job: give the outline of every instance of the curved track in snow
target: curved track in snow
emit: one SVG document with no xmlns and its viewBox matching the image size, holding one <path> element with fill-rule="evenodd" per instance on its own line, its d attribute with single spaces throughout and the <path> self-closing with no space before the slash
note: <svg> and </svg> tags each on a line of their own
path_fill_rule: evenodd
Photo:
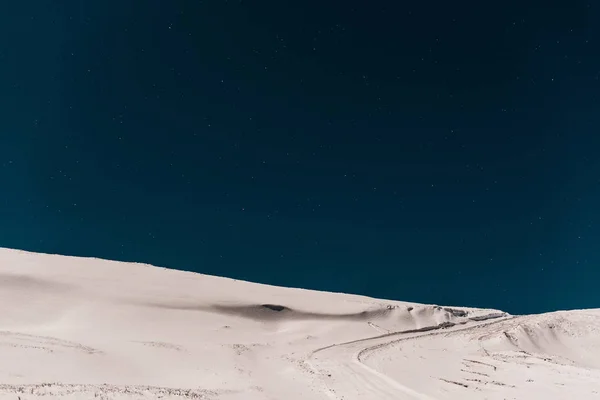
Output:
<svg viewBox="0 0 600 400">
<path fill-rule="evenodd" d="M 490 314 L 465 323 L 451 326 L 444 324 L 390 333 L 343 343 L 339 343 L 327 346 L 314 350 L 310 355 L 307 362 L 311 368 L 323 380 L 323 390 L 328 397 L 333 400 L 354 399 L 367 399 L 396 400 L 400 399 L 415 400 L 437 400 L 432 397 L 414 390 L 367 365 L 363 360 L 368 353 L 399 342 L 409 340 L 461 331 L 494 324 L 514 318 L 505 314 Z"/>
</svg>

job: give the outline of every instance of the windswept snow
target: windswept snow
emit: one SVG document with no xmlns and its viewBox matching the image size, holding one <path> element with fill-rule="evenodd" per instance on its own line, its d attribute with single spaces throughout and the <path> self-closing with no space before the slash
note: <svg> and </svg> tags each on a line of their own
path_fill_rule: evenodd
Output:
<svg viewBox="0 0 600 400">
<path fill-rule="evenodd" d="M 273 400 L 320 399 L 339 400 L 368 399 L 600 399 L 600 310 L 587 310 L 514 317 L 500 311 L 457 307 L 445 307 L 375 299 L 360 296 L 275 287 L 131 263 L 38 254 L 0 248 L 0 399 L 138 399 Z"/>
</svg>

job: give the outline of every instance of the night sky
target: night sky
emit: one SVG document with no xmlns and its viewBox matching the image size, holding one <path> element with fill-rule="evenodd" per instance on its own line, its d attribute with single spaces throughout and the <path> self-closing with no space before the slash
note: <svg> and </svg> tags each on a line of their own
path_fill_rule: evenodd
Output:
<svg viewBox="0 0 600 400">
<path fill-rule="evenodd" d="M 447 305 L 493 307 L 515 314 L 600 306 L 600 4 L 590 1 L 429 2 L 188 0 L 159 1 L 141 0 L 68 1 L 2 1 L 0 16 L 0 246 L 36 251 L 134 261 L 270 284 L 355 293 L 377 297 Z"/>
</svg>

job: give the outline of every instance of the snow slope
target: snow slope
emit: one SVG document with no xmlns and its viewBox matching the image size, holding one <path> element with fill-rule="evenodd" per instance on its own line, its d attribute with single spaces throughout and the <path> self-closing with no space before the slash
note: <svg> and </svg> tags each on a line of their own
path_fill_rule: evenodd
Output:
<svg viewBox="0 0 600 400">
<path fill-rule="evenodd" d="M 264 400 L 329 399 L 600 399 L 600 310 L 590 310 L 515 317 L 496 310 L 436 306 L 374 299 L 360 296 L 275 287 L 131 263 L 30 253 L 0 248 L 0 399 L 147 399 Z"/>
</svg>

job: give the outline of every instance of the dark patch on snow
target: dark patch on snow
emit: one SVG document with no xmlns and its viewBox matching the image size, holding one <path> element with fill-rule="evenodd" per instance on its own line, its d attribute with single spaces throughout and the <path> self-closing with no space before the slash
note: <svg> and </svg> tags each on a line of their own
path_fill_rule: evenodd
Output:
<svg viewBox="0 0 600 400">
<path fill-rule="evenodd" d="M 280 312 L 286 309 L 286 307 L 281 305 L 265 304 L 263 304 L 262 307 L 273 311 Z"/>
<path fill-rule="evenodd" d="M 468 311 L 446 307 L 446 308 L 443 309 L 456 317 L 465 317 L 469 314 Z"/>
</svg>

